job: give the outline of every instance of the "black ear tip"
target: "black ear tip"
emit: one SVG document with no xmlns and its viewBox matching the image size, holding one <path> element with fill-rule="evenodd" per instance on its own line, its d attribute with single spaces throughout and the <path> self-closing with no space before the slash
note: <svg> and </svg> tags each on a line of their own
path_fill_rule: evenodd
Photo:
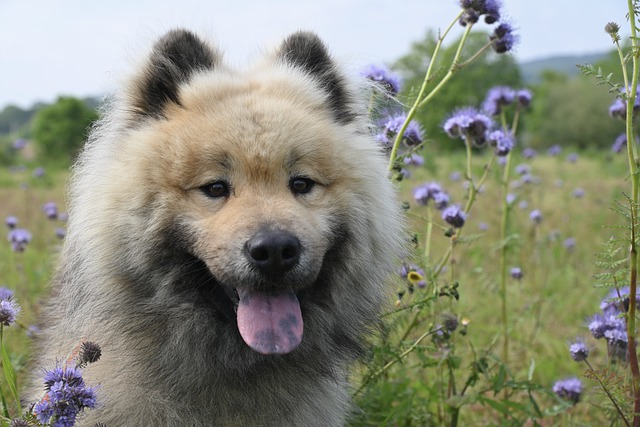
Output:
<svg viewBox="0 0 640 427">
<path fill-rule="evenodd" d="M 292 34 L 283 41 L 279 52 L 281 57 L 292 65 L 297 66 L 302 66 L 313 69 L 315 65 L 329 65 L 330 59 L 327 48 L 318 35 L 312 32 L 304 31 L 299 31 Z"/>
<path fill-rule="evenodd" d="M 166 105 L 171 102 L 180 105 L 179 88 L 181 84 L 188 82 L 195 72 L 206 70 L 214 70 L 218 61 L 218 54 L 204 41 L 192 32 L 182 29 L 176 29 L 170 31 L 156 41 L 154 45 L 146 67 L 137 79 L 132 103 L 133 109 L 141 116 L 159 118 L 163 117 L 163 111 Z"/>
<path fill-rule="evenodd" d="M 345 81 L 331 57 L 324 43 L 315 33 L 306 31 L 295 32 L 284 40 L 278 52 L 278 56 L 285 64 L 302 70 L 315 78 L 317 82 L 329 95 L 329 107 L 332 111 L 336 120 L 341 123 L 350 123 L 354 118 L 354 112 L 350 109 L 351 95 L 347 89 Z"/>
</svg>

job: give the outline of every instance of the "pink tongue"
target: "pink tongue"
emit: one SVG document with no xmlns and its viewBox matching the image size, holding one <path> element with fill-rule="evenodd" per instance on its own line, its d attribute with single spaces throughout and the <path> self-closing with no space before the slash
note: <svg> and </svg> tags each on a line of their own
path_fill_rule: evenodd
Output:
<svg viewBox="0 0 640 427">
<path fill-rule="evenodd" d="M 276 293 L 267 293 L 237 289 L 240 299 L 237 314 L 237 322 L 239 331 L 246 344 L 254 350 L 262 354 L 285 354 L 294 350 L 301 343 L 303 332 L 303 322 L 299 302 L 292 289 Z"/>
</svg>

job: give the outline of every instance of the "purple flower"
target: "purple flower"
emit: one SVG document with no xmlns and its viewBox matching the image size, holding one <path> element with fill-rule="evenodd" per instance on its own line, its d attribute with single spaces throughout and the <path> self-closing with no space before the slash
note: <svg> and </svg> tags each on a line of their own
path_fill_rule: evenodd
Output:
<svg viewBox="0 0 640 427">
<path fill-rule="evenodd" d="M 543 217 L 541 211 L 537 209 L 533 210 L 532 210 L 529 215 L 530 218 L 536 225 L 541 223 L 543 219 Z"/>
<path fill-rule="evenodd" d="M 576 377 L 572 377 L 557 381 L 554 385 L 552 389 L 554 393 L 563 399 L 569 400 L 575 404 L 579 402 L 582 391 L 582 384 L 580 380 Z"/>
<path fill-rule="evenodd" d="M 58 227 L 55 230 L 55 235 L 60 239 L 64 239 L 66 236 L 66 231 L 64 228 Z"/>
<path fill-rule="evenodd" d="M 516 166 L 515 170 L 517 174 L 521 175 L 525 175 L 530 173 L 531 171 L 531 166 L 527 164 L 521 164 L 517 166 Z"/>
<path fill-rule="evenodd" d="M 421 205 L 427 205 L 429 200 L 433 200 L 435 205 L 439 209 L 443 209 L 449 203 L 449 196 L 441 187 L 437 182 L 429 182 L 414 188 L 413 195 L 417 203 Z"/>
<path fill-rule="evenodd" d="M 456 171 L 454 171 L 449 175 L 449 179 L 452 181 L 458 181 L 460 180 L 462 176 L 460 172 Z"/>
<path fill-rule="evenodd" d="M 504 53 L 511 50 L 515 45 L 518 41 L 518 37 L 514 33 L 514 29 L 510 24 L 506 23 L 500 23 L 494 30 L 494 32 L 488 37 L 492 43 L 492 47 L 496 53 Z"/>
<path fill-rule="evenodd" d="M 14 229 L 16 227 L 18 223 L 18 219 L 14 216 L 8 216 L 5 220 L 5 222 L 6 226 L 10 229 Z"/>
<path fill-rule="evenodd" d="M 627 309 L 624 307 L 628 307 L 630 290 L 629 285 L 618 289 L 614 288 L 609 293 L 602 301 L 600 305 L 602 312 L 606 315 L 616 315 Z M 640 293 L 636 295 L 636 307 L 640 309 Z"/>
<path fill-rule="evenodd" d="M 604 316 L 600 314 L 596 314 L 588 320 L 588 326 L 587 324 L 589 330 L 592 334 L 594 338 L 599 339 L 604 337 L 604 334 L 608 328 L 606 320 Z"/>
<path fill-rule="evenodd" d="M 525 200 L 523 200 L 519 202 L 518 207 L 523 210 L 528 208 L 528 202 Z"/>
<path fill-rule="evenodd" d="M 484 15 L 486 24 L 492 24 L 496 22 L 500 19 L 500 14 L 501 2 L 497 0 L 460 0 L 460 5 L 463 9 L 463 12 L 459 21 L 460 25 L 464 26 L 477 23 L 480 17 Z"/>
<path fill-rule="evenodd" d="M 627 140 L 626 133 L 621 133 L 615 140 L 611 148 L 611 150 L 615 153 L 619 153 L 623 151 L 627 144 Z"/>
<path fill-rule="evenodd" d="M 12 248 L 14 252 L 23 252 L 27 245 L 31 240 L 31 234 L 27 230 L 23 229 L 16 228 L 11 230 L 8 234 L 8 241 L 12 244 Z"/>
<path fill-rule="evenodd" d="M 44 380 L 45 388 L 47 392 L 44 399 L 35 405 L 33 411 L 37 418 L 42 424 L 46 424 L 53 420 L 55 420 L 52 426 L 74 426 L 77 415 L 86 408 L 94 408 L 96 404 L 96 394 L 94 388 L 86 386 L 80 370 L 72 367 L 57 367 L 52 370 L 45 373 Z"/>
<path fill-rule="evenodd" d="M 4 300 L 0 300 L 0 324 L 7 326 L 11 326 L 15 321 L 17 316 L 21 309 L 17 303 L 11 299 L 7 300 L 3 299 Z"/>
<path fill-rule="evenodd" d="M 424 158 L 418 154 L 414 153 L 411 153 L 411 154 L 404 158 L 403 162 L 407 165 L 416 166 L 420 166 L 424 165 Z"/>
<path fill-rule="evenodd" d="M 568 237 L 568 238 L 564 240 L 563 245 L 567 250 L 572 251 L 574 250 L 576 245 L 576 241 L 575 238 L 571 237 Z"/>
<path fill-rule="evenodd" d="M 551 156 L 557 156 L 562 150 L 561 146 L 557 144 L 554 144 L 556 145 L 552 145 L 547 151 L 547 154 Z"/>
<path fill-rule="evenodd" d="M 389 117 L 381 124 L 382 132 L 375 138 L 384 145 L 390 147 L 399 131 L 406 120 L 406 115 L 403 114 Z M 404 132 L 402 142 L 409 147 L 418 146 L 423 140 L 423 131 L 420 125 L 416 121 L 411 120 Z"/>
<path fill-rule="evenodd" d="M 521 268 L 519 267 L 514 267 L 510 269 L 510 274 L 513 279 L 520 280 L 523 278 L 523 272 Z"/>
<path fill-rule="evenodd" d="M 478 227 L 480 231 L 487 231 L 489 227 L 489 226 L 486 222 L 482 222 L 478 224 Z"/>
<path fill-rule="evenodd" d="M 505 199 L 508 205 L 512 205 L 515 201 L 517 199 L 517 195 L 511 193 L 507 194 L 507 195 Z"/>
<path fill-rule="evenodd" d="M 572 195 L 576 198 L 583 198 L 585 194 L 585 190 L 581 188 L 576 188 L 572 193 Z"/>
<path fill-rule="evenodd" d="M 586 360 L 589 354 L 589 350 L 584 341 L 579 338 L 575 342 L 571 343 L 569 349 L 571 357 L 574 361 L 579 362 Z"/>
<path fill-rule="evenodd" d="M 614 118 L 626 119 L 627 108 L 626 101 L 621 98 L 616 98 L 609 108 L 609 115 Z M 640 108 L 640 86 L 637 90 L 633 110 L 634 116 Z M 620 94 L 626 94 L 626 89 L 622 89 Z"/>
<path fill-rule="evenodd" d="M 605 330 L 604 335 L 608 342 L 612 346 L 617 346 L 626 347 L 628 343 L 628 338 L 627 333 L 625 329 L 617 328 L 609 328 Z"/>
<path fill-rule="evenodd" d="M 571 163 L 575 163 L 578 159 L 579 157 L 577 153 L 572 153 L 567 156 L 567 161 Z"/>
<path fill-rule="evenodd" d="M 536 157 L 537 153 L 533 148 L 528 147 L 523 150 L 522 154 L 524 158 L 529 159 Z"/>
<path fill-rule="evenodd" d="M 521 90 L 517 90 L 515 95 L 519 108 L 520 108 L 524 109 L 529 107 L 531 103 L 532 97 L 532 93 L 527 89 L 519 89 Z"/>
<path fill-rule="evenodd" d="M 487 144 L 487 133 L 491 128 L 493 124 L 490 118 L 473 107 L 465 107 L 460 109 L 455 110 L 445 122 L 443 128 L 449 137 L 454 138 L 470 139 L 475 146 L 481 147 Z"/>
<path fill-rule="evenodd" d="M 12 149 L 16 151 L 19 151 L 25 148 L 27 144 L 27 140 L 25 139 L 21 139 L 21 138 L 13 141 L 12 145 Z"/>
<path fill-rule="evenodd" d="M 502 110 L 502 107 L 510 105 L 514 102 L 515 92 L 512 88 L 505 86 L 497 86 L 490 89 L 482 105 L 482 110 L 492 117 L 500 114 Z"/>
<path fill-rule="evenodd" d="M 0 287 L 0 300 L 9 300 L 13 298 L 14 294 L 14 293 L 11 289 L 4 287 Z"/>
<path fill-rule="evenodd" d="M 42 209 L 48 219 L 53 220 L 57 219 L 58 213 L 58 208 L 55 202 L 48 202 L 43 205 Z"/>
<path fill-rule="evenodd" d="M 32 172 L 32 176 L 35 178 L 40 178 L 44 176 L 45 172 L 44 168 L 40 167 L 38 167 Z"/>
<path fill-rule="evenodd" d="M 514 141 L 510 133 L 506 133 L 501 130 L 497 130 L 492 132 L 488 136 L 489 144 L 495 147 L 495 152 L 497 156 L 504 157 L 510 153 L 514 146 Z"/>
<path fill-rule="evenodd" d="M 450 225 L 455 228 L 460 228 L 465 225 L 466 217 L 466 213 L 462 210 L 460 206 L 456 205 L 452 205 L 444 209 L 442 213 L 442 219 Z"/>
<path fill-rule="evenodd" d="M 361 75 L 379 84 L 389 95 L 393 96 L 397 95 L 400 90 L 400 80 L 399 76 L 393 73 L 385 66 L 380 66 L 372 64 L 362 71 Z"/>
</svg>

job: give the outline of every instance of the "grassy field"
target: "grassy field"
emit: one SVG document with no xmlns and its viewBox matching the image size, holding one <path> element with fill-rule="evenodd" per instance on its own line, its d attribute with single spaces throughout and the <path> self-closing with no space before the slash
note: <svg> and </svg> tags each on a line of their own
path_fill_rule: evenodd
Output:
<svg viewBox="0 0 640 427">
<path fill-rule="evenodd" d="M 606 153 L 581 153 L 575 161 L 566 160 L 570 152 L 566 150 L 555 158 L 542 153 L 530 160 L 514 152 L 513 165 L 528 164 L 531 173 L 524 179 L 514 172 L 513 180 L 521 183 L 510 190 L 517 198 L 513 205 L 511 229 L 513 234 L 507 265 L 523 269 L 523 279 L 508 278 L 509 369 L 514 378 L 527 378 L 534 360 L 533 382 L 548 390 L 557 379 L 573 375 L 581 377 L 584 367 L 570 359 L 567 342 L 583 335 L 592 351 L 590 359 L 594 367 L 611 367 L 604 342 L 591 339 L 585 320 L 598 311 L 600 302 L 609 290 L 595 287 L 596 255 L 610 237 L 619 235 L 620 229 L 607 227 L 624 223 L 624 219 L 610 207 L 617 201 L 624 202 L 623 194 L 629 186 L 625 178 L 627 167 L 625 157 Z M 498 182 L 503 168 L 495 163 L 463 229 L 468 242 L 458 244 L 439 281 L 442 287 L 458 282 L 459 300 L 441 297 L 416 315 L 417 326 L 403 341 L 410 343 L 436 323 L 443 312 L 450 312 L 469 323 L 452 337 L 460 361 L 454 378 L 462 383 L 480 350 L 500 353 L 502 323 L 500 315 L 499 279 L 500 208 L 502 197 Z M 5 168 L 0 171 L 0 217 L 16 216 L 20 227 L 30 231 L 34 238 L 23 253 L 14 253 L 6 240 L 0 247 L 0 285 L 13 289 L 22 308 L 18 326 L 9 328 L 5 337 L 11 358 L 18 370 L 18 383 L 24 377 L 30 346 L 27 329 L 36 322 L 39 309 L 50 289 L 48 284 L 61 243 L 54 230 L 65 225 L 61 221 L 48 219 L 42 211 L 43 204 L 54 200 L 64 213 L 64 184 L 68 173 L 63 170 L 47 170 L 41 178 L 32 177 L 33 168 L 15 171 Z M 441 411 L 433 401 L 444 402 L 447 379 L 444 368 L 431 360 L 444 360 L 427 353 L 441 347 L 420 344 L 421 351 L 413 357 L 405 358 L 384 373 L 382 381 L 365 389 L 358 399 L 366 410 L 379 413 L 360 418 L 361 425 L 438 425 L 438 417 L 397 420 L 422 405 L 433 415 Z M 465 159 L 463 153 L 445 154 L 430 157 L 426 151 L 426 166 L 411 169 L 412 177 L 400 183 L 403 201 L 409 202 L 408 218 L 419 242 L 425 241 L 427 208 L 414 204 L 411 188 L 427 181 L 438 181 L 450 195 L 452 203 L 465 203 L 464 179 L 450 177 L 455 171 L 464 176 Z M 606 414 L 600 407 L 605 401 L 595 382 L 582 378 L 585 386 L 582 402 L 559 415 L 548 416 L 539 422 L 543 425 L 604 425 Z M 460 410 L 460 425 L 511 425 L 515 423 L 485 404 L 471 402 Z M 446 251 L 451 241 L 435 226 L 430 256 L 436 261 Z M 405 295 L 395 303 L 395 309 L 406 307 L 433 293 L 428 286 Z M 418 310 L 406 309 L 398 315 L 386 317 L 401 331 Z M 559 404 L 547 395 L 541 395 L 539 403 L 543 411 Z M 539 209 L 544 217 L 540 225 L 534 225 L 528 215 L 534 209 Z M 479 176 L 488 158 L 474 158 L 474 173 Z M 399 338 L 392 331 L 389 343 Z M 612 366 L 624 373 L 625 365 Z M 437 214 L 435 223 L 443 223 Z"/>
</svg>

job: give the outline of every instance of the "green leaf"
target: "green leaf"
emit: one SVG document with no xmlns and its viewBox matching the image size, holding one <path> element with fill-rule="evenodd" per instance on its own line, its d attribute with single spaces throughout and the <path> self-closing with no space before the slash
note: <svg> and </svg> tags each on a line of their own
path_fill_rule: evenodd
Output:
<svg viewBox="0 0 640 427">
<path fill-rule="evenodd" d="M 20 399 L 18 391 L 15 371 L 12 365 L 6 350 L 5 346 L 0 343 L 1 351 L 1 355 L 4 374 L 7 381 L 9 387 L 15 399 L 18 408 L 18 412 L 21 413 L 22 411 L 20 405 Z"/>
<path fill-rule="evenodd" d="M 532 381 L 532 378 L 535 371 L 536 366 L 535 359 L 532 358 L 531 361 L 527 377 L 528 381 Z"/>
</svg>

